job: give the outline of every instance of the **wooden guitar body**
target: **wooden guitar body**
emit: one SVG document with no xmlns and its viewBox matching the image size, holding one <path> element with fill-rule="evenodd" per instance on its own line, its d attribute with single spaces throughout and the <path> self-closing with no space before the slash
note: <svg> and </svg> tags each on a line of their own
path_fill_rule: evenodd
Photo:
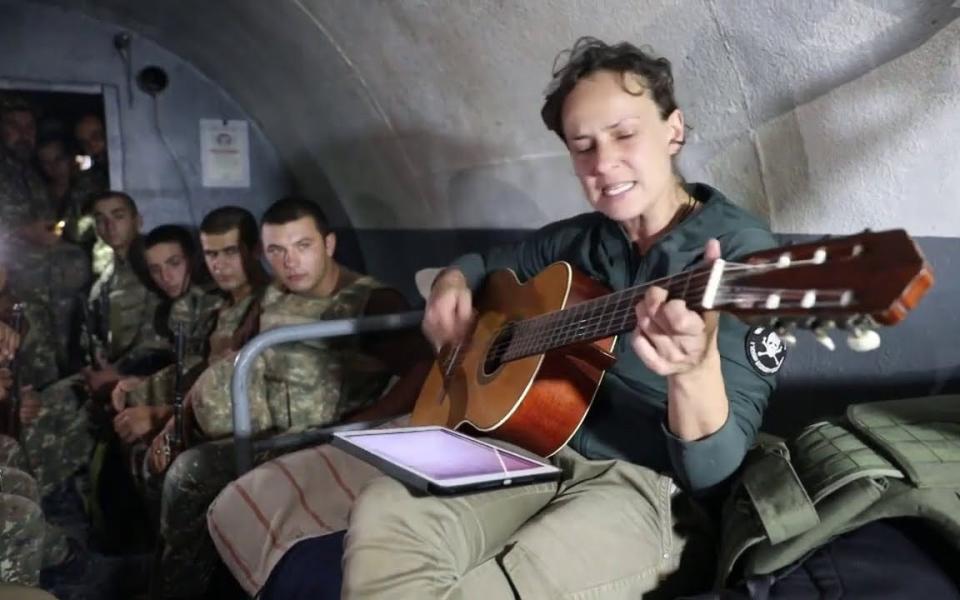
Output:
<svg viewBox="0 0 960 600">
<path fill-rule="evenodd" d="M 616 337 L 574 345 L 500 364 L 489 361 L 491 348 L 502 347 L 506 342 L 500 335 L 504 325 L 566 308 L 609 293 L 602 285 L 575 271 L 566 263 L 555 263 L 523 285 L 511 271 L 499 271 L 490 275 L 476 302 L 480 315 L 471 338 L 463 344 L 452 365 L 443 372 L 445 361 L 437 361 L 422 388 L 412 415 L 412 425 L 441 425 L 507 441 L 543 456 L 550 456 L 562 448 L 578 429 L 591 405 L 604 372 L 615 360 L 612 353 Z"/>
</svg>

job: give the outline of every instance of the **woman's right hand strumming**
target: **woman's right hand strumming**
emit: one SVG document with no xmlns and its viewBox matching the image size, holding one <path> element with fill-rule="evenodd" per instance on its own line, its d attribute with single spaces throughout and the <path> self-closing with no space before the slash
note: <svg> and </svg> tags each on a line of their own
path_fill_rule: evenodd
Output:
<svg viewBox="0 0 960 600">
<path fill-rule="evenodd" d="M 456 269 L 449 269 L 440 273 L 434 282 L 426 306 L 422 329 L 435 351 L 439 351 L 443 346 L 461 341 L 468 333 L 472 327 L 475 317 L 472 304 L 472 293 L 462 272 Z"/>
</svg>

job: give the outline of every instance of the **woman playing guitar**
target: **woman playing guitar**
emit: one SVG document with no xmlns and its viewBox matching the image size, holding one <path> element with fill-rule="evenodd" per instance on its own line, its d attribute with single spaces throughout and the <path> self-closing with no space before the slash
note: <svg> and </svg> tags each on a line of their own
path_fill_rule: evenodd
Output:
<svg viewBox="0 0 960 600">
<path fill-rule="evenodd" d="M 708 534 L 692 495 L 722 484 L 739 466 L 758 429 L 782 356 L 769 369 L 746 350 L 752 336 L 767 339 L 772 332 L 754 330 L 730 316 L 692 310 L 682 299 L 668 299 L 668 290 L 652 285 L 620 317 L 637 322 L 632 333 L 591 353 L 611 353 L 617 362 L 601 365 L 579 350 L 573 361 L 607 368 L 583 424 L 552 460 L 565 471 L 563 481 L 447 499 L 414 496 L 400 484 L 387 478 L 378 479 L 359 496 L 351 516 L 345 551 L 344 597 L 560 598 L 575 594 L 585 597 L 634 598 L 655 589 L 679 592 L 703 583 L 710 570 L 710 560 L 688 561 Z M 608 289 L 624 290 L 721 258 L 733 258 L 776 245 L 766 226 L 707 185 L 684 183 L 673 167 L 685 137 L 684 117 L 676 105 L 669 61 L 651 56 L 628 43 L 612 45 L 584 37 L 570 50 L 567 64 L 556 71 L 541 115 L 546 125 L 564 142 L 592 212 L 550 224 L 515 246 L 464 256 L 435 280 L 422 327 L 441 354 L 465 341 L 475 326 L 474 297 L 492 270 L 510 268 L 523 283 L 561 260 Z M 698 277 L 687 283 L 701 293 L 708 282 Z M 563 335 L 553 327 L 540 332 L 541 337 Z M 499 365 L 487 364 L 492 377 Z"/>
</svg>

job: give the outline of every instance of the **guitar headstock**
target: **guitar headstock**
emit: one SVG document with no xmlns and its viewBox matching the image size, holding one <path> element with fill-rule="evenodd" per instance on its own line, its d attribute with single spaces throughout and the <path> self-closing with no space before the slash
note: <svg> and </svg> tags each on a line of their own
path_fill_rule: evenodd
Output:
<svg viewBox="0 0 960 600">
<path fill-rule="evenodd" d="M 793 327 L 812 329 L 823 344 L 832 349 L 832 343 L 824 332 L 834 327 L 851 330 L 850 346 L 856 350 L 870 350 L 879 345 L 879 337 L 872 329 L 878 325 L 893 325 L 902 320 L 934 283 L 933 273 L 916 244 L 902 229 L 880 232 L 870 232 L 756 252 L 735 263 L 714 264 L 709 281 L 716 285 L 712 290 L 708 284 L 703 306 L 732 313 L 747 321 L 769 324 L 787 336 Z"/>
</svg>

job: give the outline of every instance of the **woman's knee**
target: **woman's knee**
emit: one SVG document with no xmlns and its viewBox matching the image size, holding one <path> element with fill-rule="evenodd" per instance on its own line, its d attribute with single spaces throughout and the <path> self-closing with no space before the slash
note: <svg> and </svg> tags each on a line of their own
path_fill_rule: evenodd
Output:
<svg viewBox="0 0 960 600">
<path fill-rule="evenodd" d="M 362 490 L 356 499 L 349 515 L 349 527 L 352 532 L 382 531 L 386 529 L 392 530 L 403 526 L 407 523 L 410 516 L 416 509 L 415 499 L 404 485 L 389 477 L 378 477 L 369 482 Z"/>
</svg>

